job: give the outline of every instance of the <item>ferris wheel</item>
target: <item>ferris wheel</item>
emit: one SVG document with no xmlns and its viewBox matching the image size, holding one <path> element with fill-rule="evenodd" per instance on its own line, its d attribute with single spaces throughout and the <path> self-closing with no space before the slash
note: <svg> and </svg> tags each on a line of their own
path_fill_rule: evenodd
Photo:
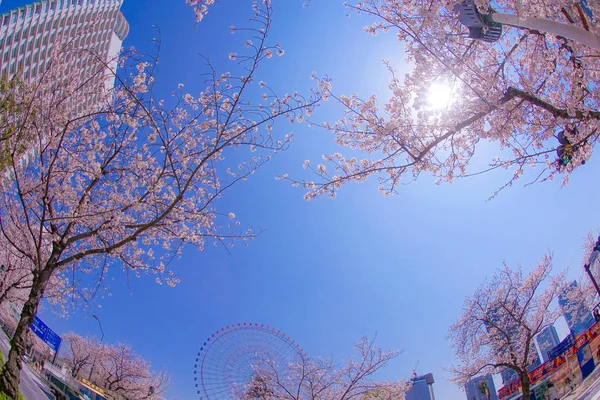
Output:
<svg viewBox="0 0 600 400">
<path fill-rule="evenodd" d="M 262 324 L 245 322 L 227 326 L 215 332 L 203 342 L 195 360 L 194 371 L 194 380 L 200 400 L 235 399 L 233 394 L 236 388 L 242 388 L 252 382 L 260 380 L 256 375 L 256 366 L 268 360 L 270 368 L 275 368 L 279 376 L 285 376 L 288 372 L 289 366 L 300 362 L 303 353 L 299 346 L 286 334 L 272 327 Z"/>
</svg>

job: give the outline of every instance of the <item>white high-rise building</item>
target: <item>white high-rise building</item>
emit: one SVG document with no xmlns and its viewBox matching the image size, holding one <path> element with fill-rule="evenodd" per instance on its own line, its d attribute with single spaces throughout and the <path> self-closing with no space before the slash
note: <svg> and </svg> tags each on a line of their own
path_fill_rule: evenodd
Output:
<svg viewBox="0 0 600 400">
<path fill-rule="evenodd" d="M 84 74 L 95 73 L 106 68 L 106 63 L 115 65 L 122 43 L 129 31 L 129 25 L 120 11 L 123 0 L 42 0 L 8 11 L 0 16 L 0 74 L 7 74 L 9 78 L 21 70 L 24 81 L 32 81 L 44 71 L 50 61 L 52 46 L 56 43 L 68 43 L 71 48 L 85 50 L 73 52 L 73 56 L 69 58 L 69 69 L 74 68 Z M 114 80 L 105 84 L 110 86 L 114 85 Z"/>
</svg>

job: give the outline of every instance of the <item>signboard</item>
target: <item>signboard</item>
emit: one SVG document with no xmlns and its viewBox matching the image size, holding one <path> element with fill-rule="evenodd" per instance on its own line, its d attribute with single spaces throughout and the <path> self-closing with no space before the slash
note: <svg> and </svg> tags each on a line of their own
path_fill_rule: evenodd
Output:
<svg viewBox="0 0 600 400">
<path fill-rule="evenodd" d="M 588 343 L 577 350 L 577 354 L 583 380 L 593 372 L 595 365 L 592 354 L 591 348 Z"/>
<path fill-rule="evenodd" d="M 50 349 L 57 353 L 61 343 L 62 339 L 35 315 L 34 320 L 30 326 L 30 329 L 48 345 Z"/>
</svg>

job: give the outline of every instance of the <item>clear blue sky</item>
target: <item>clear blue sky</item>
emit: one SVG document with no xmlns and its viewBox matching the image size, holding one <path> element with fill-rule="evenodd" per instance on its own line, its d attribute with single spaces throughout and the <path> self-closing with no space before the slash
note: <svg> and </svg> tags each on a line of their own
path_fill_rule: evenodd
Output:
<svg viewBox="0 0 600 400">
<path fill-rule="evenodd" d="M 598 229 L 599 163 L 594 158 L 574 175 L 570 184 L 561 190 L 560 182 L 508 189 L 492 202 L 485 199 L 508 178 L 502 171 L 438 186 L 427 176 L 402 189 L 401 195 L 387 198 L 377 193 L 375 180 L 342 188 L 336 200 L 322 199 L 305 204 L 302 191 L 272 177 L 283 172 L 300 178 L 307 173 L 301 166 L 304 159 L 316 160 L 335 149 L 330 134 L 294 124 L 296 138 L 292 148 L 227 195 L 220 205 L 220 212 L 235 212 L 241 223 L 268 230 L 247 247 L 237 246 L 229 254 L 216 247 L 201 253 L 190 248 L 172 266 L 182 282 L 176 289 L 156 285 L 151 278 L 114 283 L 111 297 L 107 297 L 95 311 L 102 322 L 106 342 L 125 341 L 157 367 L 164 364 L 173 377 L 168 399 L 196 399 L 193 383 L 193 360 L 202 340 L 221 327 L 239 321 L 255 321 L 275 326 L 290 335 L 311 355 L 344 359 L 352 353 L 352 343 L 362 336 L 377 334 L 380 347 L 405 350 L 379 377 L 385 379 L 407 378 L 418 362 L 417 373 L 434 373 L 436 397 L 441 400 L 465 399 L 464 392 L 448 381 L 445 370 L 454 360 L 446 336 L 448 326 L 459 317 L 464 299 L 505 260 L 512 265 L 521 263 L 526 270 L 536 264 L 546 250 L 554 252 L 556 269 L 570 267 L 572 277 L 579 276 L 582 238 L 589 229 Z M 273 41 L 280 42 L 287 54 L 267 64 L 261 74 L 281 91 L 304 90 L 312 83 L 308 78 L 312 70 L 332 77 L 336 93 L 385 94 L 388 77 L 380 59 L 389 58 L 402 70 L 402 47 L 392 34 L 373 37 L 361 31 L 367 21 L 359 17 L 346 18 L 341 0 L 315 0 L 309 8 L 300 7 L 301 1 L 275 0 Z M 248 15 L 250 0 L 221 0 L 195 30 L 192 11 L 180 0 L 126 0 L 122 10 L 132 27 L 125 44 L 146 48 L 153 36 L 152 23 L 161 26 L 163 49 L 158 80 L 166 98 L 179 81 L 197 89 L 202 66 L 198 52 L 211 57 L 217 67 L 232 65 L 226 55 L 243 47 L 243 35 L 230 35 L 229 25 L 239 25 Z M 100 335 L 96 321 L 82 312 L 62 320 L 43 310 L 41 316 L 56 332 Z M 336 108 L 330 103 L 320 113 L 320 118 L 336 118 Z M 0 11 L 26 2 L 5 0 Z M 497 150 L 485 143 L 480 150 L 488 156 Z"/>
</svg>

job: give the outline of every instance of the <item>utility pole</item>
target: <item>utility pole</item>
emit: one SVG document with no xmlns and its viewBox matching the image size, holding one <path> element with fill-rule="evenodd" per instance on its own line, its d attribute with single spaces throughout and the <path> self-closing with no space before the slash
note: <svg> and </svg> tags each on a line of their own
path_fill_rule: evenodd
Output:
<svg viewBox="0 0 600 400">
<path fill-rule="evenodd" d="M 594 277 L 591 271 L 591 267 L 595 264 L 598 259 L 600 255 L 600 235 L 596 242 L 593 250 L 588 260 L 588 263 L 583 266 L 590 279 L 594 285 L 599 297 L 600 297 L 600 287 L 598 283 Z"/>
<path fill-rule="evenodd" d="M 102 326 L 100 321 L 98 317 L 94 313 L 93 318 L 96 319 L 100 328 L 101 334 L 101 341 L 100 339 L 101 345 L 103 342 L 104 334 Z M 93 363 L 91 367 L 88 379 L 89 382 L 91 382 L 92 375 L 94 367 L 95 367 L 96 355 L 94 355 Z"/>
</svg>

